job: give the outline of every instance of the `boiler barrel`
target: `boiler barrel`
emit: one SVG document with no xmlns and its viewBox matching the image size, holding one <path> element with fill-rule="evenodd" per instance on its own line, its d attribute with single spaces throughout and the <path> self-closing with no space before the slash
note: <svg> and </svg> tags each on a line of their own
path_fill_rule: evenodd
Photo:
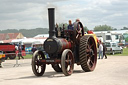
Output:
<svg viewBox="0 0 128 85">
<path fill-rule="evenodd" d="M 58 53 L 56 52 L 61 52 L 65 49 L 70 49 L 71 47 L 71 42 L 69 42 L 65 39 L 52 38 L 48 38 L 44 43 L 44 47 L 45 51 L 49 54 Z"/>
<path fill-rule="evenodd" d="M 60 39 L 60 41 L 62 44 L 61 43 L 62 48 L 61 46 L 61 51 L 63 51 L 65 49 L 70 49 L 71 47 L 71 42 L 69 42 L 65 39 Z"/>
</svg>

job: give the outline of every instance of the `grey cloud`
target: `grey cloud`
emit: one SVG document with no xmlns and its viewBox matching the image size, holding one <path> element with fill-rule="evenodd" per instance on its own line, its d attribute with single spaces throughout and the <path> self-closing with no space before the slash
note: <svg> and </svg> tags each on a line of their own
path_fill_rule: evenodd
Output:
<svg viewBox="0 0 128 85">
<path fill-rule="evenodd" d="M 128 10 L 127 12 L 128 6 L 128 1 L 122 1 L 118 2 L 113 2 L 110 4 L 106 5 L 102 4 L 104 5 L 99 5 L 95 6 L 95 8 L 88 10 L 84 10 L 81 12 L 83 17 L 85 16 L 88 20 L 90 23 L 97 23 L 98 26 L 99 23 L 104 24 L 108 24 L 118 29 L 119 28 L 120 28 L 127 25 L 128 26 L 127 24 L 128 20 Z"/>
<path fill-rule="evenodd" d="M 56 22 L 61 23 L 66 22 L 70 19 L 74 21 L 75 21 L 76 18 L 80 18 L 82 22 L 88 25 L 87 27 L 92 28 L 96 26 L 94 25 L 106 24 L 110 25 L 116 28 L 118 28 L 122 26 L 126 26 L 128 21 L 127 15 L 128 17 L 128 10 L 127 12 L 128 6 L 128 1 L 126 0 L 113 0 L 115 1 L 108 0 L 111 2 L 109 3 L 104 3 L 104 4 L 97 2 L 100 0 L 86 0 L 89 2 L 87 3 L 82 3 L 86 1 L 82 0 L 78 3 L 80 1 L 74 0 L 34 0 L 0 0 L 0 26 L 1 26 L 4 28 L 9 28 L 7 27 L 14 28 L 18 28 L 18 29 L 26 27 L 27 28 L 33 28 L 38 26 L 41 27 L 48 27 L 47 14 L 47 8 L 51 6 L 57 8 L 56 11 Z M 70 4 L 67 2 L 72 1 Z M 8 26 L 6 25 L 5 27 L 5 23 L 9 25 Z M 97 1 L 96 3 L 92 3 L 95 1 Z M 66 3 L 61 3 L 61 2 L 65 2 Z M 80 4 L 81 2 L 82 4 Z"/>
</svg>

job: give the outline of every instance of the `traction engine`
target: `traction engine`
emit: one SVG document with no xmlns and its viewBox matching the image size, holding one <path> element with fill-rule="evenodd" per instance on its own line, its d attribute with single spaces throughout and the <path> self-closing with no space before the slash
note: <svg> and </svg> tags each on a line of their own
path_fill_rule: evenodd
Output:
<svg viewBox="0 0 128 85">
<path fill-rule="evenodd" d="M 49 23 L 49 37 L 45 40 L 44 45 L 44 51 L 40 50 L 35 51 L 32 58 L 32 67 L 33 73 L 37 76 L 42 76 L 44 73 L 46 68 L 46 64 L 51 64 L 52 68 L 57 72 L 63 72 L 65 76 L 68 76 L 72 74 L 73 72 L 75 62 L 77 65 L 81 65 L 82 68 L 85 72 L 92 71 L 95 69 L 97 60 L 97 51 L 96 44 L 95 40 L 93 36 L 88 34 L 89 35 L 84 35 L 82 36 L 74 30 L 63 30 L 63 35 L 59 37 L 56 36 L 55 25 L 55 23 L 54 8 L 50 8 L 48 9 Z M 74 29 L 76 29 L 76 27 L 80 26 L 78 22 L 75 27 L 74 25 Z M 46 58 L 45 55 L 45 52 L 50 56 Z"/>
</svg>

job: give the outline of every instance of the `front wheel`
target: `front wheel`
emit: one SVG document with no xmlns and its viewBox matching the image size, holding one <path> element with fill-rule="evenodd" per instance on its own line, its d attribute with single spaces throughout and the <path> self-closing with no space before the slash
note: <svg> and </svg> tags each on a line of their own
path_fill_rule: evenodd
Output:
<svg viewBox="0 0 128 85">
<path fill-rule="evenodd" d="M 44 74 L 46 66 L 46 64 L 41 63 L 41 60 L 45 58 L 44 54 L 43 53 L 43 52 L 37 50 L 37 51 L 34 52 L 32 59 L 32 67 L 33 73 L 37 76 L 42 76 Z"/>
<path fill-rule="evenodd" d="M 68 49 L 65 49 L 62 54 L 61 59 L 61 64 L 62 70 L 65 76 L 68 76 L 72 74 L 73 73 L 74 65 L 74 57 L 72 51 Z"/>
</svg>

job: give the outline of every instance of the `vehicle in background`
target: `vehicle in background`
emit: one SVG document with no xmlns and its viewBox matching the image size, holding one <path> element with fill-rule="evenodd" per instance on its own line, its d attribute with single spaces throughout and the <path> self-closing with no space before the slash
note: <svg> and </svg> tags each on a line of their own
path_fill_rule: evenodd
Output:
<svg viewBox="0 0 128 85">
<path fill-rule="evenodd" d="M 15 59 L 16 57 L 17 52 L 18 54 L 18 50 L 15 49 L 15 44 L 13 43 L 14 44 L 8 43 L 0 43 L 0 50 L 3 51 L 4 55 L 5 53 L 5 58 L 6 60 L 9 56 L 9 59 Z M 26 56 L 25 49 L 25 45 L 22 45 L 22 56 Z"/>
<path fill-rule="evenodd" d="M 113 42 L 105 42 L 106 49 L 106 53 L 108 53 L 114 55 L 115 53 L 119 53 L 122 54 L 123 52 L 123 48 L 122 47 L 117 44 L 119 43 Z"/>
<path fill-rule="evenodd" d="M 108 42 L 114 42 L 119 43 L 124 45 L 125 44 L 125 40 L 123 35 L 120 33 L 109 33 L 111 32 L 104 33 L 100 32 L 102 33 L 95 33 L 99 40 L 101 40 L 103 43 Z"/>
</svg>

